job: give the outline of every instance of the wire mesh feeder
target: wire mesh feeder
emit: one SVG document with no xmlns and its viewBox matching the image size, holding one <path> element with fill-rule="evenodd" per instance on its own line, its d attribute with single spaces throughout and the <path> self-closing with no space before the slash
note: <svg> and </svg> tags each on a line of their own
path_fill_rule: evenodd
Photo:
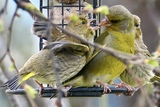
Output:
<svg viewBox="0 0 160 107">
<path fill-rule="evenodd" d="M 85 0 L 57 0 L 57 2 L 53 4 L 54 10 L 54 23 L 64 28 L 64 27 L 69 21 L 64 19 L 63 17 L 68 14 L 72 12 L 80 12 L 84 6 L 84 3 L 81 2 L 88 2 Z M 68 91 L 67 92 L 67 97 L 101 97 L 104 93 L 103 94 L 104 88 L 102 87 L 81 87 L 77 88 L 72 88 Z M 50 16 L 50 12 L 52 7 L 50 5 L 49 0 L 40 0 L 40 11 L 45 14 L 49 17 Z M 52 88 L 51 88 L 48 84 L 46 88 L 45 86 L 41 93 L 41 97 L 56 97 L 57 95 L 57 90 Z M 127 89 L 125 88 L 116 88 L 113 86 L 109 86 L 111 90 L 112 91 L 105 94 L 118 94 L 122 93 L 126 95 L 129 93 Z M 11 94 L 19 94 L 21 95 L 26 93 L 24 89 L 19 89 L 15 90 L 6 90 L 6 93 Z M 96 15 L 91 13 L 91 15 L 89 12 L 88 17 L 90 19 L 95 19 L 97 20 L 93 22 L 92 26 L 96 26 L 96 21 L 100 22 L 100 14 Z M 100 6 L 101 2 L 101 0 L 93 0 L 91 4 L 92 4 L 94 9 Z M 41 39 L 40 40 L 39 45 L 40 51 L 42 48 L 42 44 L 43 40 Z M 95 36 L 95 38 L 99 36 L 100 32 L 100 30 L 97 30 Z M 63 97 L 66 97 L 66 94 L 63 93 Z M 37 90 L 39 93 L 39 89 L 34 89 Z"/>
</svg>

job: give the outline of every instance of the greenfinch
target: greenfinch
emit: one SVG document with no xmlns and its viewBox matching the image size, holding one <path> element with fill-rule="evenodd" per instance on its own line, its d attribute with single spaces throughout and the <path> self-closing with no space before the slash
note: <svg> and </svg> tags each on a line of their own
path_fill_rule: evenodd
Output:
<svg viewBox="0 0 160 107">
<path fill-rule="evenodd" d="M 121 51 L 125 53 L 134 54 L 134 21 L 132 15 L 124 6 L 120 5 L 116 5 L 109 8 L 109 14 L 108 14 L 106 19 L 105 19 L 99 24 L 105 26 L 108 33 L 106 33 L 106 38 L 103 33 L 103 35 L 105 39 L 105 42 L 101 42 L 100 44 L 105 45 L 106 43 L 106 47 L 108 47 Z M 124 63 L 120 60 L 116 58 L 111 55 L 101 51 L 91 59 L 79 73 L 75 76 L 68 80 L 63 82 L 64 85 L 71 85 L 72 87 L 87 86 L 92 86 L 98 83 L 99 84 L 104 86 L 105 89 L 106 85 L 103 83 L 109 83 L 117 77 L 123 72 L 126 67 Z"/>
<path fill-rule="evenodd" d="M 55 66 L 57 67 L 60 79 L 62 81 L 66 80 L 69 77 L 75 75 L 76 71 L 80 71 L 81 69 L 85 64 L 86 57 L 85 56 L 89 50 L 88 46 L 71 42 L 54 42 L 44 47 L 44 49 L 30 57 L 29 59 L 20 70 L 19 74 L 12 79 L 7 82 L 3 85 L 1 87 L 7 86 L 8 88 L 13 89 L 17 89 L 20 84 L 30 78 L 33 78 L 40 83 L 49 84 L 52 86 L 55 86 L 56 80 L 54 76 L 54 71 L 53 67 Z M 55 65 L 53 65 L 51 54 L 53 56 Z"/>
<path fill-rule="evenodd" d="M 57 41 L 67 41 L 71 42 L 71 41 L 76 43 L 85 44 L 83 43 L 79 40 L 69 35 L 67 35 L 63 33 L 62 34 L 62 30 L 61 32 L 57 27 L 53 26 L 50 27 L 50 33 L 51 31 L 50 35 L 47 34 L 47 30 L 48 28 L 47 24 L 48 22 L 40 20 L 39 22 L 39 20 L 34 22 L 33 27 L 32 29 L 34 34 L 44 39 L 49 40 L 52 42 Z M 93 29 L 90 25 L 90 22 L 89 21 L 85 15 L 80 15 L 78 20 L 71 20 L 68 24 L 64 29 L 73 34 L 78 35 L 84 39 L 88 41 L 93 43 L 94 38 L 95 34 L 94 27 Z M 94 48 L 91 46 L 87 44 L 84 45 L 87 45 L 89 47 L 88 58 L 87 56 L 88 60 L 89 60 L 93 52 Z"/>
<path fill-rule="evenodd" d="M 55 66 L 58 71 L 58 75 L 60 79 L 60 83 L 67 80 L 75 75 L 83 68 L 86 63 L 88 59 L 88 57 L 92 55 L 93 51 L 92 47 L 87 44 L 83 44 L 75 38 L 72 38 L 68 35 L 63 34 L 58 37 L 59 35 L 57 37 L 54 42 L 52 42 L 45 46 L 41 51 L 34 55 L 29 58 L 29 59 L 20 70 L 20 71 L 17 76 L 16 76 L 2 85 L 0 87 L 7 87 L 13 90 L 13 89 L 17 89 L 19 85 L 30 78 L 34 78 L 38 83 L 41 83 L 48 84 L 53 87 L 56 86 L 55 72 L 54 70 Z M 75 23 L 70 22 L 67 28 L 69 32 L 74 33 L 75 33 L 81 37 L 88 40 L 88 41 L 93 42 L 94 36 L 95 33 L 93 29 L 88 28 L 88 19 L 84 17 L 80 16 L 78 20 L 74 22 Z M 78 27 L 83 27 L 84 29 L 83 31 L 74 29 Z M 46 23 L 45 21 L 44 26 Z"/>
<path fill-rule="evenodd" d="M 34 22 L 32 30 L 34 32 L 32 33 L 42 38 L 48 40 L 49 38 L 51 42 L 62 40 L 65 41 L 72 41 L 77 43 L 81 43 L 82 42 L 77 39 L 69 35 L 64 34 L 63 32 L 56 27 L 54 26 L 50 26 L 49 32 L 50 30 L 50 35 L 47 34 L 48 31 L 47 31 L 49 27 L 48 25 L 49 21 L 48 22 L 40 20 L 39 22 L 39 20 Z M 71 20 L 65 28 L 65 30 L 69 31 L 71 33 L 76 34 L 82 37 L 82 38 L 86 38 L 84 36 L 88 29 L 90 29 L 89 23 L 91 23 L 88 20 L 86 16 L 82 15 L 80 15 L 78 20 Z M 92 36 L 91 38 L 93 38 Z"/>
<path fill-rule="evenodd" d="M 133 65 L 133 66 L 130 70 L 130 72 L 126 70 L 123 72 L 122 72 L 120 76 L 119 76 L 122 81 L 128 85 L 136 89 L 137 89 L 148 83 L 152 82 L 156 82 L 156 81 L 160 82 L 160 77 L 156 76 L 153 72 L 154 67 L 150 65 L 144 64 L 135 64 L 137 65 Z M 134 46 L 135 50 L 135 55 L 136 55 L 143 58 L 150 58 L 151 56 L 149 51 L 148 50 L 146 45 L 145 45 L 143 41 L 143 37 L 142 32 L 140 26 L 140 18 L 138 16 L 134 15 L 133 14 L 134 20 L 134 24 L 136 32 L 135 33 L 135 42 Z"/>
</svg>

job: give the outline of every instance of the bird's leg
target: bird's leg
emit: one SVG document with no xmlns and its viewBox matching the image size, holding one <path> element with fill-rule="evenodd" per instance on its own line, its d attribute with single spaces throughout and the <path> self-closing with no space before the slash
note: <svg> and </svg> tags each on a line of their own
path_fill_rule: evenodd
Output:
<svg viewBox="0 0 160 107">
<path fill-rule="evenodd" d="M 133 95 L 135 91 L 136 90 L 132 87 L 128 85 L 123 82 L 119 83 L 121 84 L 115 84 L 116 86 L 116 88 L 127 88 L 128 92 L 129 93 L 124 93 L 124 95 L 129 96 L 133 96 Z M 119 96 L 119 94 L 116 95 Z"/>
<path fill-rule="evenodd" d="M 67 92 L 73 87 L 71 86 L 67 86 L 63 88 L 62 87 L 62 92 L 63 92 L 65 97 L 67 97 Z"/>
<path fill-rule="evenodd" d="M 121 84 L 116 84 L 116 88 L 127 88 L 128 91 L 132 91 L 133 90 L 131 86 L 128 85 L 123 82 L 119 83 Z"/>
<path fill-rule="evenodd" d="M 37 81 L 36 82 L 40 87 L 39 91 L 39 95 L 42 95 L 42 90 L 44 89 L 43 84 L 42 84 Z"/>
<path fill-rule="evenodd" d="M 111 92 L 111 89 L 107 86 L 108 85 L 99 81 L 96 81 L 96 83 L 102 86 L 103 86 L 104 90 L 103 93 Z"/>
<path fill-rule="evenodd" d="M 65 97 L 67 97 L 67 93 L 71 88 L 73 86 L 65 86 L 67 87 L 62 87 L 61 90 L 63 92 Z M 58 94 L 54 94 L 49 98 L 51 99 Z M 57 86 L 56 89 L 58 89 Z"/>
</svg>

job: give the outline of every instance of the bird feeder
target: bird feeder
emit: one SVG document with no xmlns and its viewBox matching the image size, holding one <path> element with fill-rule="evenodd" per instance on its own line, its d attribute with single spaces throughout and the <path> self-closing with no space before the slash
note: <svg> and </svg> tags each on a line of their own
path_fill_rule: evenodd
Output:
<svg viewBox="0 0 160 107">
<path fill-rule="evenodd" d="M 53 3 L 52 7 L 50 4 L 50 0 L 40 0 L 40 4 L 39 8 L 42 13 L 49 17 L 51 9 L 55 10 L 54 11 L 54 18 L 60 19 L 57 21 L 58 20 L 54 20 L 54 23 L 64 28 L 66 24 L 67 26 L 67 21 L 62 17 L 69 13 L 73 11 L 80 12 L 84 6 L 85 5 L 81 2 L 88 2 L 87 0 L 57 0 L 57 2 L 53 2 Z M 67 92 L 67 97 L 101 97 L 104 93 L 102 92 L 104 91 L 103 87 L 80 87 L 76 88 L 72 88 L 68 91 Z M 41 93 L 41 97 L 56 97 L 57 95 L 57 90 L 52 88 L 51 88 L 48 84 L 46 88 L 45 86 Z M 114 86 L 110 86 L 111 92 L 105 93 L 106 94 L 115 94 L 124 93 L 122 94 L 128 93 L 128 90 L 125 88 L 115 88 Z M 93 22 L 92 26 L 96 26 L 97 25 L 97 21 L 100 22 L 101 17 L 100 14 L 88 14 L 88 18 L 96 19 L 96 21 Z M 15 90 L 6 90 L 6 93 L 11 94 L 19 94 L 21 95 L 26 93 L 24 89 L 19 89 Z M 101 0 L 89 0 L 93 2 L 89 3 L 93 5 L 93 10 L 101 5 Z M 99 36 L 101 32 L 100 29 L 96 31 L 95 38 Z M 42 39 L 40 39 L 39 45 L 40 51 L 43 47 L 42 46 Z M 63 97 L 66 97 L 64 94 L 63 93 Z M 34 89 L 38 91 L 40 90 L 38 89 Z M 59 1 L 59 4 L 58 2 Z M 76 3 L 73 3 L 74 2 Z M 58 16 L 60 17 L 57 17 Z"/>
</svg>

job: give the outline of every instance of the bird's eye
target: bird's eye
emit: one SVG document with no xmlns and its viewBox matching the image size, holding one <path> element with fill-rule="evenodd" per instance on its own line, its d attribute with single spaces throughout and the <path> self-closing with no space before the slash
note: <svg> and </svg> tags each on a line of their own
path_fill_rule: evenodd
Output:
<svg viewBox="0 0 160 107">
<path fill-rule="evenodd" d="M 139 27 L 139 24 L 135 24 L 135 27 Z"/>
<path fill-rule="evenodd" d="M 82 21 L 82 24 L 86 24 L 86 22 Z"/>
<path fill-rule="evenodd" d="M 90 34 L 93 35 L 95 34 L 91 31 Z"/>
<path fill-rule="evenodd" d="M 119 21 L 117 20 L 109 20 L 113 23 L 117 23 Z"/>
</svg>

